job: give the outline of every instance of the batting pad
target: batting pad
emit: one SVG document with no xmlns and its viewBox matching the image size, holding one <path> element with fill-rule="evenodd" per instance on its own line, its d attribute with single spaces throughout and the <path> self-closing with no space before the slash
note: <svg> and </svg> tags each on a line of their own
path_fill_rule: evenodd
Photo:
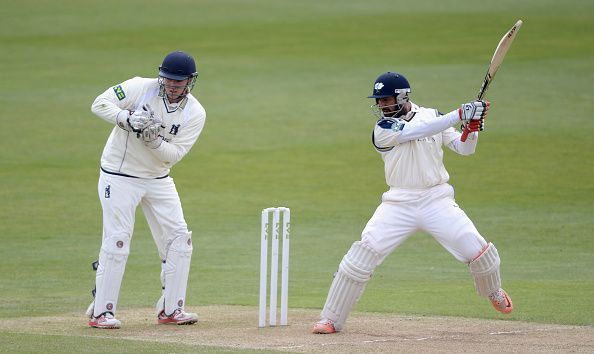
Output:
<svg viewBox="0 0 594 354">
<path fill-rule="evenodd" d="M 341 330 L 351 310 L 361 295 L 372 274 L 380 259 L 379 254 L 368 246 L 356 240 L 342 260 L 329 291 L 327 299 L 321 314 L 322 318 L 329 319 L 333 321 L 336 330 Z"/>
<path fill-rule="evenodd" d="M 159 313 L 164 310 L 166 315 L 171 315 L 177 309 L 183 309 L 185 305 L 186 290 L 190 267 L 191 257 L 193 249 L 191 238 L 192 233 L 188 232 L 186 235 L 175 238 L 171 244 L 167 252 L 167 256 L 165 261 L 162 265 L 162 272 L 161 277 L 163 284 L 163 294 L 157 305 L 157 312 Z"/>
<path fill-rule="evenodd" d="M 493 244 L 489 243 L 481 255 L 469 264 L 470 270 L 473 276 L 476 290 L 479 295 L 487 297 L 492 293 L 501 287 L 500 270 L 500 258 L 497 250 Z"/>
<path fill-rule="evenodd" d="M 93 300 L 89 306 L 88 307 L 85 313 L 88 317 L 92 317 L 94 314 L 95 301 Z"/>
<path fill-rule="evenodd" d="M 103 240 L 99 256 L 99 262 L 96 274 L 96 289 L 93 313 L 93 317 L 97 317 L 106 312 L 111 312 L 115 314 L 119 292 L 129 252 L 129 239 L 128 235 L 109 236 Z"/>
</svg>

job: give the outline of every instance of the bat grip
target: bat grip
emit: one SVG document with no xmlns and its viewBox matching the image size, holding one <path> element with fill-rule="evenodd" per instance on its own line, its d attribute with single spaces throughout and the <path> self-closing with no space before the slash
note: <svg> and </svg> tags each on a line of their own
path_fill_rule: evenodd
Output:
<svg viewBox="0 0 594 354">
<path fill-rule="evenodd" d="M 467 139 L 468 135 L 470 132 L 470 130 L 466 127 L 465 126 L 462 134 L 462 135 L 460 139 L 461 142 L 465 142 Z"/>
</svg>

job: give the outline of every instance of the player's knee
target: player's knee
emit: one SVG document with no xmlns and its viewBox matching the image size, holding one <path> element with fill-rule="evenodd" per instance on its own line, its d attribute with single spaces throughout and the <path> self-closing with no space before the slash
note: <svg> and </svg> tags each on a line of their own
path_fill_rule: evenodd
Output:
<svg viewBox="0 0 594 354">
<path fill-rule="evenodd" d="M 361 282 L 367 282 L 370 278 L 380 259 L 380 255 L 367 244 L 359 241 L 356 241 L 351 247 L 347 254 L 343 258 L 338 268 L 348 277 L 354 281 Z"/>
<path fill-rule="evenodd" d="M 162 262 L 161 280 L 164 285 L 165 281 L 165 278 L 168 274 L 176 272 L 181 259 L 190 259 L 192 255 L 193 249 L 191 236 L 193 232 L 188 232 L 182 235 L 177 235 L 170 243 L 167 250 L 166 257 Z"/>
<path fill-rule="evenodd" d="M 169 245 L 168 253 L 170 252 L 174 252 L 186 254 L 191 254 L 193 250 L 192 236 L 192 232 L 185 230 L 186 231 L 176 233 L 173 238 Z"/>
<path fill-rule="evenodd" d="M 110 255 L 118 256 L 125 256 L 129 255 L 130 249 L 130 235 L 121 233 L 123 234 L 108 235 L 104 238 L 102 242 L 101 250 Z"/>
<path fill-rule="evenodd" d="M 485 249 L 468 265 L 475 281 L 476 291 L 483 296 L 487 296 L 501 287 L 501 282 L 499 268 L 500 270 L 500 258 L 497 250 L 493 244 L 489 243 Z"/>
<path fill-rule="evenodd" d="M 500 259 L 498 251 L 492 243 L 488 243 L 481 253 L 472 260 L 469 265 L 471 270 L 474 274 L 490 273 L 499 268 L 500 264 Z"/>
<path fill-rule="evenodd" d="M 456 236 L 449 241 L 444 247 L 459 261 L 468 264 L 479 257 L 479 255 L 487 248 L 487 244 L 483 237 L 475 230 L 469 230 L 461 231 L 455 234 Z"/>
<path fill-rule="evenodd" d="M 369 248 L 379 254 L 383 257 L 384 256 L 382 246 L 380 240 L 384 237 L 379 233 L 375 232 L 375 230 L 370 230 L 366 229 L 362 231 L 360 243 L 365 247 Z"/>
</svg>

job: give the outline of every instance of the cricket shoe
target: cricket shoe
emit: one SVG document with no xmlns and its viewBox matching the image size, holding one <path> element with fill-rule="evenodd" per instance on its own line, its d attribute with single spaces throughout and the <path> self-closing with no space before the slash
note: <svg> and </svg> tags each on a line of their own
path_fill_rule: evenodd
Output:
<svg viewBox="0 0 594 354">
<path fill-rule="evenodd" d="M 158 316 L 158 324 L 167 324 L 188 325 L 193 324 L 197 322 L 198 318 L 197 314 L 193 313 L 188 313 L 180 309 L 176 309 L 172 315 L 167 316 L 163 310 Z"/>
<path fill-rule="evenodd" d="M 121 322 L 115 318 L 111 312 L 106 312 L 97 317 L 91 317 L 88 323 L 91 327 L 106 329 L 117 329 L 121 327 Z"/>
<path fill-rule="evenodd" d="M 498 311 L 502 313 L 506 314 L 510 313 L 513 309 L 513 304 L 511 299 L 508 294 L 501 288 L 489 295 L 489 298 L 493 307 Z"/>
<path fill-rule="evenodd" d="M 312 332 L 316 334 L 329 334 L 337 332 L 334 325 L 334 322 L 330 320 L 323 319 L 315 324 L 314 325 Z"/>
</svg>

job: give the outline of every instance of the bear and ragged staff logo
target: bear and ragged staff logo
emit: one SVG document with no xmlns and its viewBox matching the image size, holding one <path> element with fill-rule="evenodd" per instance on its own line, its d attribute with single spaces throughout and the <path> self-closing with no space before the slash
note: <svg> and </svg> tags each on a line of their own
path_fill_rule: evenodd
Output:
<svg viewBox="0 0 594 354">
<path fill-rule="evenodd" d="M 173 124 L 170 129 L 169 133 L 173 135 L 177 135 L 179 129 L 181 125 L 182 124 Z"/>
</svg>

